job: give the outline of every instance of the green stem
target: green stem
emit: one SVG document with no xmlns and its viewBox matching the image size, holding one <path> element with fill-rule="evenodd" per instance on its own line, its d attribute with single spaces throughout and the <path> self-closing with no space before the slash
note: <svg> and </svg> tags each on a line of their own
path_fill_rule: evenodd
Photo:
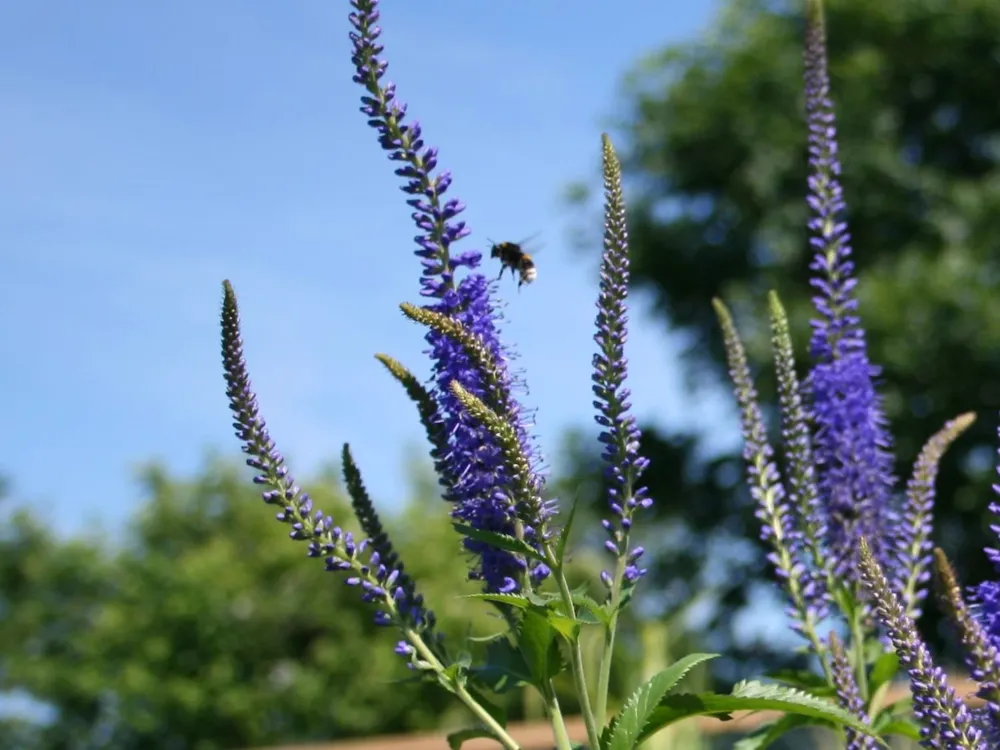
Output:
<svg viewBox="0 0 1000 750">
<path fill-rule="evenodd" d="M 583 662 L 583 654 L 578 636 L 573 643 L 570 652 L 570 658 L 575 685 L 578 695 L 588 737 L 588 743 L 591 750 L 600 750 L 600 734 L 591 708 Z M 547 550 L 549 567 L 554 571 L 564 606 L 569 617 L 576 619 L 576 614 L 571 593 L 560 562 L 556 561 L 551 551 Z"/>
<path fill-rule="evenodd" d="M 495 739 L 507 750 L 521 750 L 520 746 L 515 739 L 508 734 L 504 728 L 466 689 L 462 683 L 458 681 L 445 680 L 442 676 L 445 669 L 443 665 L 417 632 L 406 629 L 405 634 L 408 640 L 415 648 L 422 659 L 429 664 L 448 689 L 453 691 L 458 697 L 492 734 Z"/>
<path fill-rule="evenodd" d="M 557 697 L 550 682 L 548 689 L 549 694 L 546 698 L 546 707 L 550 717 L 553 729 L 557 750 L 572 750 L 573 746 L 569 736 Z"/>
<path fill-rule="evenodd" d="M 859 691 L 863 701 L 867 702 L 869 698 L 865 654 L 865 640 L 862 622 L 862 607 L 856 606 L 851 623 L 852 647 L 855 657 L 855 666 Z"/>
<path fill-rule="evenodd" d="M 604 632 L 604 646 L 601 658 L 595 712 L 602 724 L 607 720 L 607 707 L 613 651 L 616 635 L 619 607 L 626 564 L 625 555 L 620 555 L 617 559 L 611 594 L 611 619 Z M 625 549 L 629 548 L 627 535 L 624 543 Z"/>
</svg>

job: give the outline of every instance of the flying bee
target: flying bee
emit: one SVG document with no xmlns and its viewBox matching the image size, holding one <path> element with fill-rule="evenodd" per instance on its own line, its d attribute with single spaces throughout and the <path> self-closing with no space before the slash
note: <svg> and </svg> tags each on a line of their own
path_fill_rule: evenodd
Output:
<svg viewBox="0 0 1000 750">
<path fill-rule="evenodd" d="M 519 242 L 509 242 L 491 243 L 491 258 L 498 258 L 502 264 L 498 280 L 502 278 L 504 271 L 509 268 L 512 278 L 516 272 L 519 276 L 518 289 L 523 285 L 532 283 L 537 277 L 537 272 L 534 260 L 522 247 L 528 240 L 523 240 Z"/>
</svg>

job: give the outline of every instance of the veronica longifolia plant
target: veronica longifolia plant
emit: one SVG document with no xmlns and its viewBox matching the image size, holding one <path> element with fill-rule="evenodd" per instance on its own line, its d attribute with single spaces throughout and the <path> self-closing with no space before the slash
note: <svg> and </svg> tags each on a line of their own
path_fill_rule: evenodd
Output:
<svg viewBox="0 0 1000 750">
<path fill-rule="evenodd" d="M 822 670 L 823 678 L 795 678 L 792 683 L 818 694 L 832 691 L 841 707 L 880 733 L 902 732 L 930 748 L 985 748 L 982 730 L 936 666 L 915 627 L 930 579 L 932 510 L 937 467 L 947 447 L 973 423 L 973 414 L 964 414 L 944 425 L 923 447 L 905 491 L 897 491 L 887 421 L 876 385 L 880 369 L 870 361 L 855 294 L 856 281 L 841 185 L 833 103 L 830 94 L 822 0 L 806 0 L 805 93 L 809 149 L 808 202 L 815 313 L 810 344 L 810 366 L 805 380 L 798 379 L 787 316 L 775 292 L 769 298 L 771 329 L 779 395 L 784 476 L 775 462 L 743 347 L 732 318 L 721 301 L 715 300 L 742 420 L 747 477 L 771 563 L 788 598 L 791 623 Z M 904 706 L 881 707 L 882 691 L 901 665 L 910 678 L 914 721 L 896 716 Z M 848 750 L 867 750 L 877 746 L 875 738 L 848 728 L 845 737 Z M 975 668 L 990 681 L 986 688 L 996 690 L 985 656 L 979 656 Z M 786 719 L 761 731 L 771 737 L 797 723 Z M 831 626 L 846 633 L 847 648 L 834 632 L 823 638 Z M 977 654 L 986 654 L 980 638 Z"/>
<path fill-rule="evenodd" d="M 629 267 L 626 215 L 619 163 L 607 135 L 602 139 L 605 198 L 604 252 L 601 265 L 592 378 L 608 489 L 608 515 L 602 522 L 610 565 L 600 576 L 607 593 L 602 602 L 568 587 L 564 566 L 574 511 L 559 519 L 557 502 L 547 497 L 528 409 L 521 402 L 524 375 L 511 369 L 511 346 L 501 340 L 496 283 L 478 271 L 483 255 L 475 250 L 457 251 L 457 243 L 471 233 L 460 219 L 462 203 L 447 196 L 452 176 L 437 170 L 438 150 L 425 144 L 420 124 L 408 119 L 393 84 L 386 82 L 376 0 L 352 0 L 350 18 L 355 82 L 363 89 L 361 109 L 404 183 L 402 189 L 418 232 L 415 253 L 420 260 L 419 290 L 424 304 L 403 303 L 404 316 L 425 328 L 430 376 L 426 381 L 386 354 L 376 356 L 414 402 L 430 443 L 430 454 L 470 567 L 469 576 L 483 585 L 478 598 L 499 610 L 507 629 L 488 644 L 485 663 L 476 663 L 437 634 L 435 617 L 409 575 L 380 521 L 348 446 L 342 450 L 344 481 L 365 538 L 356 538 L 316 507 L 292 477 L 259 412 L 244 358 L 235 291 L 225 281 L 222 317 L 223 361 L 234 425 L 265 502 L 278 508 L 277 520 L 290 526 L 289 538 L 304 542 L 309 556 L 320 559 L 373 606 L 375 622 L 398 633 L 397 653 L 418 675 L 454 694 L 478 721 L 475 727 L 451 736 L 452 747 L 471 737 L 488 736 L 510 749 L 518 747 L 493 696 L 518 685 L 533 688 L 542 696 L 559 750 L 573 748 L 552 681 L 565 668 L 571 672 L 585 723 L 587 747 L 628 750 L 670 723 L 697 714 L 723 715 L 731 710 L 773 708 L 849 726 L 865 737 L 865 724 L 828 702 L 785 687 L 742 682 L 728 695 L 674 693 L 675 687 L 689 670 L 713 655 L 691 654 L 639 687 L 608 722 L 610 673 L 619 617 L 646 571 L 638 565 L 644 550 L 632 543 L 632 530 L 653 503 L 640 481 L 648 462 L 640 453 L 640 432 L 630 410 L 625 353 Z M 602 631 L 604 647 L 597 664 L 584 663 L 580 632 L 588 626 Z M 762 464 L 761 474 L 770 484 L 771 470 Z M 816 591 L 803 589 L 803 597 L 816 598 Z M 596 670 L 596 690 L 587 675 Z"/>
</svg>

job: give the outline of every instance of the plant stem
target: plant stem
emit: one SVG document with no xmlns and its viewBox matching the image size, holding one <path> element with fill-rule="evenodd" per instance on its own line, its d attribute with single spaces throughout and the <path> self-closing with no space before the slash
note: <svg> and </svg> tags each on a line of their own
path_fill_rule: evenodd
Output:
<svg viewBox="0 0 1000 750">
<path fill-rule="evenodd" d="M 572 750 L 572 743 L 569 737 L 564 718 L 552 685 L 550 683 L 548 689 L 549 694 L 546 698 L 546 707 L 550 717 L 553 729 L 557 750 Z"/>
<path fill-rule="evenodd" d="M 588 736 L 588 743 L 591 750 L 600 750 L 600 734 L 591 708 L 583 662 L 583 655 L 578 636 L 571 645 L 570 656 L 574 680 Z M 554 571 L 563 603 L 569 616 L 575 620 L 576 614 L 571 593 L 560 561 L 556 561 L 548 549 L 549 567 Z"/>
<path fill-rule="evenodd" d="M 416 631 L 406 629 L 405 634 L 407 639 L 414 647 L 421 658 L 428 663 L 446 688 L 454 692 L 457 696 L 507 750 L 521 750 L 520 746 L 515 739 L 508 734 L 504 728 L 466 689 L 462 683 L 458 681 L 447 680 L 443 678 L 444 666 Z"/>
<path fill-rule="evenodd" d="M 866 667 L 864 631 L 862 625 L 862 607 L 856 606 L 851 624 L 852 642 L 852 647 L 855 657 L 855 666 L 859 691 L 863 701 L 867 702 L 869 698 Z"/>
<path fill-rule="evenodd" d="M 626 563 L 626 555 L 619 555 L 617 559 L 611 594 L 611 616 L 610 621 L 604 631 L 604 646 L 600 662 L 600 668 L 595 710 L 597 716 L 603 724 L 607 718 L 607 702 L 610 683 L 611 666 L 617 627 L 620 600 Z M 628 548 L 628 541 L 627 536 L 623 547 Z"/>
</svg>

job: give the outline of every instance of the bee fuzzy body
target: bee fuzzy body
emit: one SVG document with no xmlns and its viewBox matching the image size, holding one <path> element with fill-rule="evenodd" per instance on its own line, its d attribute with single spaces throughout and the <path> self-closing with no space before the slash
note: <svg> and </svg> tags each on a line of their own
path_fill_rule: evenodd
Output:
<svg viewBox="0 0 1000 750">
<path fill-rule="evenodd" d="M 491 250 L 491 257 L 500 259 L 501 268 L 498 280 L 502 278 L 504 271 L 509 268 L 512 278 L 516 273 L 519 277 L 518 284 L 519 290 L 522 285 L 534 282 L 537 277 L 537 272 L 534 261 L 531 256 L 522 248 L 521 244 L 510 242 L 493 243 Z"/>
</svg>

